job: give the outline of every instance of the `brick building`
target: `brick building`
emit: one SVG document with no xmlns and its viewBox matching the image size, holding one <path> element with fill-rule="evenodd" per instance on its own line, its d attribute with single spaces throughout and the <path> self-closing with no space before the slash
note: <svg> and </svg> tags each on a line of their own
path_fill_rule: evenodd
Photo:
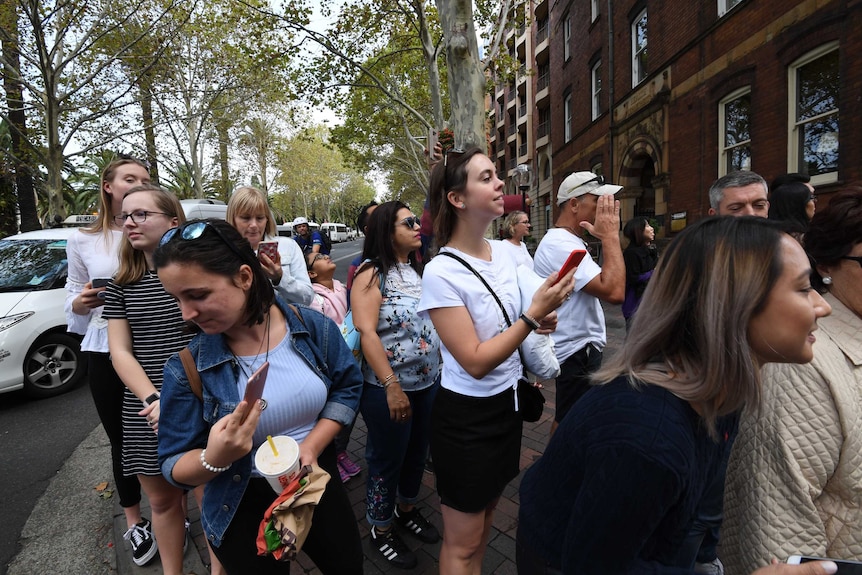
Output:
<svg viewBox="0 0 862 575">
<path fill-rule="evenodd" d="M 553 207 L 556 190 L 566 174 L 589 169 L 626 188 L 620 194 L 623 222 L 636 215 L 654 216 L 664 235 L 706 215 L 708 207 L 707 189 L 713 180 L 733 169 L 751 169 L 769 179 L 786 172 L 807 172 L 824 200 L 844 183 L 862 180 L 862 67 L 854 64 L 862 51 L 862 2 L 855 0 L 708 0 L 704 3 L 632 0 L 534 0 L 533 37 L 543 25 L 547 27 L 547 59 L 542 61 L 536 50 L 533 92 L 545 69 L 549 82 L 546 98 L 534 98 L 533 116 L 540 127 L 545 118 L 550 134 L 544 147 L 536 145 L 529 158 L 536 167 L 539 194 L 532 214 L 535 220 L 543 206 Z"/>
</svg>

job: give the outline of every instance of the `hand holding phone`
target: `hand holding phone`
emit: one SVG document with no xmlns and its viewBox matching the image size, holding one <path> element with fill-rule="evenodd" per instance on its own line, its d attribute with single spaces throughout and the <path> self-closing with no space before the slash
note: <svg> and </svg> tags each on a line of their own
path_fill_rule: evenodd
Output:
<svg viewBox="0 0 862 575">
<path fill-rule="evenodd" d="M 558 276 L 553 285 L 556 285 L 568 272 L 577 267 L 586 255 L 586 250 L 581 249 L 577 249 L 572 251 L 566 261 L 558 272 Z"/>
<path fill-rule="evenodd" d="M 266 255 L 273 263 L 276 259 L 278 247 L 278 243 L 274 241 L 266 241 L 264 242 L 260 242 L 258 249 L 258 258 L 262 255 Z"/>
<path fill-rule="evenodd" d="M 242 419 L 240 423 L 244 423 L 251 409 L 257 400 L 261 399 L 265 384 L 269 366 L 269 362 L 265 361 L 249 378 L 246 387 L 243 399 L 248 403 L 249 409 L 246 414 Z"/>
<path fill-rule="evenodd" d="M 101 277 L 103 278 L 93 278 L 91 281 L 91 288 L 96 289 L 105 288 L 112 279 L 113 278 L 107 277 L 108 278 Z M 106 299 L 106 292 L 103 290 L 96 295 L 101 299 Z"/>
</svg>

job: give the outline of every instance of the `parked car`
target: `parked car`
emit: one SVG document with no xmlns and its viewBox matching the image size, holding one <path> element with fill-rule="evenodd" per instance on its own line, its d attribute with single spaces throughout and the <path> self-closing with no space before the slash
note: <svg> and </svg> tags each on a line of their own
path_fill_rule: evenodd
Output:
<svg viewBox="0 0 862 575">
<path fill-rule="evenodd" d="M 13 235 L 0 240 L 0 393 L 22 389 L 31 398 L 51 397 L 70 390 L 80 381 L 86 371 L 86 363 L 80 349 L 80 337 L 67 333 L 64 310 L 66 270 L 66 240 L 76 232 L 75 228 L 55 228 Z"/>
<path fill-rule="evenodd" d="M 183 199 L 181 203 L 187 219 L 202 219 L 211 218 L 226 219 L 227 206 L 223 201 L 210 199 Z"/>
<path fill-rule="evenodd" d="M 348 241 L 348 229 L 345 224 L 328 222 L 320 225 L 320 230 L 326 232 L 329 236 L 331 242 L 336 243 Z"/>
</svg>

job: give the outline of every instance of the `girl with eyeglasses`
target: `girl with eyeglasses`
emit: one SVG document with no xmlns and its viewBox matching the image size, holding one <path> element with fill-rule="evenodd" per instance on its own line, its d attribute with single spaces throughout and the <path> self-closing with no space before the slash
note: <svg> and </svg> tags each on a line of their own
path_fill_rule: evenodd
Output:
<svg viewBox="0 0 862 575">
<path fill-rule="evenodd" d="M 523 421 L 516 404 L 517 383 L 524 373 L 517 348 L 534 329 L 549 334 L 556 326 L 556 310 L 573 288 L 573 269 L 552 286 L 558 275 L 555 271 L 538 290 L 527 309 L 522 309 L 515 264 L 500 242 L 484 238 L 493 220 L 503 215 L 503 182 L 497 177 L 495 164 L 478 147 L 462 152 L 450 152 L 431 170 L 430 205 L 439 252 L 426 266 L 418 312 L 431 320 L 440 337 L 443 361 L 441 386 L 433 405 L 430 446 L 441 504 L 444 531 L 440 559 L 440 572 L 449 575 L 480 573 L 497 502 L 507 484 L 518 474 Z M 493 288 L 513 323 L 508 326 L 500 306 L 479 278 L 465 265 L 446 255 L 447 251 L 470 265 Z"/>
<path fill-rule="evenodd" d="M 80 348 L 87 354 L 89 387 L 101 422 L 110 443 L 112 472 L 119 501 L 125 516 L 127 527 L 125 537 L 131 544 L 133 561 L 138 565 L 143 565 L 153 557 L 157 550 L 152 534 L 150 521 L 140 515 L 141 488 L 136 475 L 124 476 L 122 464 L 122 407 L 125 387 L 117 375 L 111 362 L 108 350 L 107 321 L 101 317 L 104 304 L 105 287 L 93 288 L 92 280 L 113 277 L 119 265 L 118 250 L 123 241 L 122 223 L 115 222 L 114 215 L 121 213 L 124 193 L 135 186 L 150 183 L 150 176 L 145 162 L 127 157 L 116 157 L 103 168 L 100 180 L 100 206 L 98 216 L 93 225 L 76 231 L 68 240 L 66 249 L 68 264 L 65 309 L 68 332 L 84 335 Z"/>
<path fill-rule="evenodd" d="M 337 266 L 328 254 L 310 253 L 306 257 L 308 263 L 307 272 L 312 284 L 315 293 L 315 297 L 309 307 L 322 313 L 339 325 L 343 322 L 348 310 L 347 290 L 341 282 L 333 277 Z"/>
<path fill-rule="evenodd" d="M 162 415 L 159 431 L 159 464 L 168 481 L 185 488 L 207 484 L 200 518 L 213 551 L 229 574 L 289 573 L 291 564 L 257 554 L 257 533 L 264 513 L 277 497 L 269 483 L 253 466 L 253 453 L 269 436 L 288 435 L 298 442 L 300 465 L 316 465 L 337 478 L 337 467 L 332 440 L 341 428 L 354 420 L 361 390 L 361 373 L 335 322 L 308 308 L 290 306 L 277 296 L 265 272 L 248 243 L 230 224 L 219 220 L 197 220 L 165 234 L 153 260 L 165 290 L 175 298 L 186 321 L 194 322 L 201 331 L 188 345 L 202 384 L 201 399 L 193 392 L 180 358 L 175 354 L 165 363 Z M 344 486 L 337 479 L 329 481 L 313 515 L 313 521 L 302 549 L 324 574 L 345 575 L 362 573 L 363 557 L 357 524 Z M 242 400 L 249 376 L 267 361 L 270 367 L 262 399 L 251 405 Z"/>
<path fill-rule="evenodd" d="M 153 255 L 163 234 L 186 220 L 182 207 L 174 195 L 156 186 L 146 184 L 127 191 L 122 201 L 122 211 L 114 218 L 123 225 L 125 239 L 120 248 L 119 268 L 114 280 L 108 287 L 103 317 L 108 320 L 108 339 L 112 362 L 126 389 L 122 406 L 123 436 L 122 460 L 124 474 L 137 476 L 148 498 L 152 512 L 152 522 L 164 574 L 182 574 L 184 543 L 186 536 L 183 505 L 184 491 L 165 481 L 158 464 L 157 456 L 160 415 L 160 392 L 163 366 L 168 357 L 186 345 L 192 336 L 173 300 L 164 290 L 154 270 Z"/>
<path fill-rule="evenodd" d="M 422 514 L 417 505 L 428 448 L 431 408 L 439 383 L 440 358 L 438 337 L 430 321 L 417 315 L 416 311 L 422 287 L 422 265 L 418 254 L 421 244 L 419 219 L 402 202 L 390 201 L 379 205 L 369 219 L 363 253 L 364 262 L 359 268 L 353 283 L 352 296 L 353 320 L 361 338 L 364 383 L 361 410 L 368 431 L 365 456 L 368 466 L 366 518 L 369 523 L 372 549 L 393 566 L 408 569 L 416 566 L 417 558 L 395 530 L 393 522 L 403 531 L 425 543 L 436 543 L 440 537 L 438 531 Z"/>
</svg>

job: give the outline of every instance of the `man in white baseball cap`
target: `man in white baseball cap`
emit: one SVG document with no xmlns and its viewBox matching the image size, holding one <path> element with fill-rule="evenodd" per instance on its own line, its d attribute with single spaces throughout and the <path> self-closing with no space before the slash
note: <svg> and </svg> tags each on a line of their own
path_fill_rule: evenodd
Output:
<svg viewBox="0 0 862 575">
<path fill-rule="evenodd" d="M 623 187 L 604 183 L 604 178 L 591 172 L 577 172 L 566 177 L 560 186 L 557 195 L 558 213 L 554 228 L 549 230 L 539 244 L 534 259 L 535 272 L 544 277 L 560 269 L 573 250 L 578 249 L 588 250 L 582 234 L 586 231 L 602 242 L 603 264 L 600 268 L 588 253 L 576 270 L 574 291 L 557 311 L 559 320 L 553 337 L 557 357 L 561 365 L 561 374 L 556 380 L 556 411 L 551 433 L 576 401 L 589 389 L 589 376 L 600 367 L 603 349 L 606 343 L 605 317 L 599 300 L 617 304 L 623 302 L 625 289 L 625 266 L 619 239 L 620 211 L 619 203 L 613 196 Z"/>
</svg>

